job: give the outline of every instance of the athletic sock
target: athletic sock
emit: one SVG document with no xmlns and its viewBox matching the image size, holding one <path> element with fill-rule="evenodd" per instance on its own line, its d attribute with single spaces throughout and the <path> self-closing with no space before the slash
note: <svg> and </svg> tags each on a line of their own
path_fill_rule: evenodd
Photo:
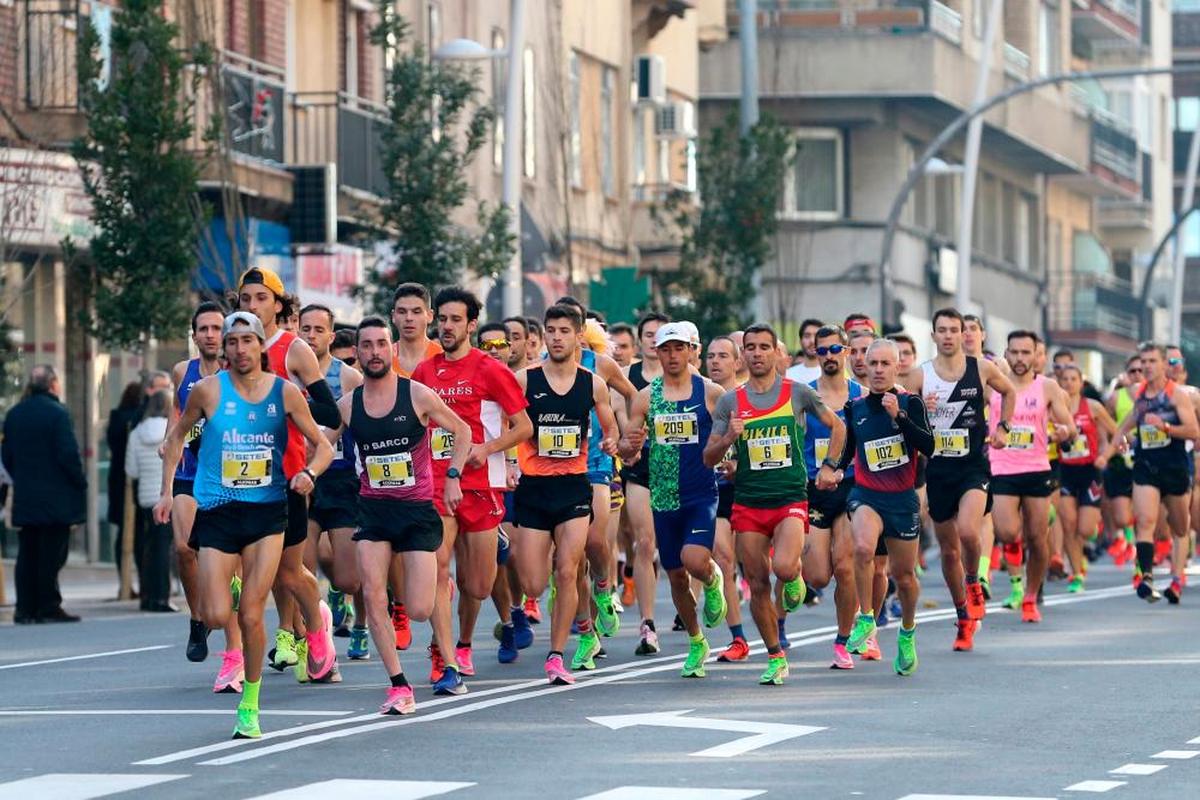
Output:
<svg viewBox="0 0 1200 800">
<path fill-rule="evenodd" d="M 744 630 L 742 624 L 737 624 L 735 625 L 730 625 L 729 628 L 732 638 L 736 639 L 740 638 L 745 640 Z"/>
<path fill-rule="evenodd" d="M 404 673 L 401 672 L 390 677 L 391 686 L 397 688 L 407 687 L 409 685 Z"/>
<path fill-rule="evenodd" d="M 839 645 L 844 646 L 848 643 L 849 635 L 845 635 L 837 634 L 835 637 L 835 645 Z"/>
<path fill-rule="evenodd" d="M 624 577 L 632 579 L 634 575 L 633 565 L 627 561 L 624 567 L 623 572 Z"/>
<path fill-rule="evenodd" d="M 1123 533 L 1125 538 L 1128 543 L 1134 543 L 1135 537 L 1135 533 L 1134 528 L 1131 524 L 1130 526 L 1124 526 Z"/>
<path fill-rule="evenodd" d="M 510 621 L 502 623 L 502 627 L 505 628 L 513 628 L 514 624 L 510 618 Z"/>
<path fill-rule="evenodd" d="M 689 635 L 689 641 L 693 643 L 697 643 L 703 641 L 705 637 L 704 636 L 703 632 L 699 632 L 694 635 Z"/>
<path fill-rule="evenodd" d="M 242 699 L 239 704 L 240 707 L 258 709 L 259 705 L 259 696 L 261 685 L 261 678 L 256 681 L 244 680 L 243 685 Z"/>
<path fill-rule="evenodd" d="M 465 648 L 470 649 L 472 646 L 471 642 L 466 642 L 459 640 L 456 644 L 456 649 L 460 649 Z"/>
<path fill-rule="evenodd" d="M 1136 542 L 1136 553 L 1138 565 L 1141 572 L 1146 579 L 1152 579 L 1154 552 L 1154 546 L 1153 542 Z"/>
<path fill-rule="evenodd" d="M 910 628 L 905 628 L 902 622 L 899 632 L 899 636 L 904 636 L 911 637 L 915 632 L 915 624 Z"/>
<path fill-rule="evenodd" d="M 969 585 L 970 584 L 979 583 L 979 575 L 966 574 L 965 579 L 965 583 Z"/>
<path fill-rule="evenodd" d="M 956 605 L 955 609 L 958 620 L 965 620 L 969 619 L 968 612 L 965 603 L 962 605 Z"/>
<path fill-rule="evenodd" d="M 775 658 L 784 656 L 784 652 L 781 646 L 777 644 L 774 648 L 769 648 L 767 653 L 769 658 Z"/>
<path fill-rule="evenodd" d="M 608 590 L 609 586 L 609 582 L 607 578 L 599 578 L 594 583 L 594 591 L 598 593 L 602 593 Z"/>
<path fill-rule="evenodd" d="M 990 554 L 980 556 L 978 569 L 979 575 L 986 576 L 990 574 L 991 568 L 991 555 Z"/>
<path fill-rule="evenodd" d="M 582 635 L 591 633 L 593 628 L 591 617 L 576 621 L 579 633 Z"/>
<path fill-rule="evenodd" d="M 563 651 L 552 651 L 554 650 L 548 652 L 547 656 L 547 660 L 553 657 L 558 656 L 559 658 L 563 658 Z"/>
<path fill-rule="evenodd" d="M 656 632 L 655 624 L 652 619 L 643 619 L 642 624 L 648 627 L 649 631 Z"/>
</svg>

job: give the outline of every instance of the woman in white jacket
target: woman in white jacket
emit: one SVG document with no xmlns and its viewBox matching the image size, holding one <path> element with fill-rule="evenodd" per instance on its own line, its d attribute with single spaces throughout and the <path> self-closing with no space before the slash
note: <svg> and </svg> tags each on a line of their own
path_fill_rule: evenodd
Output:
<svg viewBox="0 0 1200 800">
<path fill-rule="evenodd" d="M 136 542 L 141 604 L 143 611 L 168 612 L 178 611 L 169 601 L 170 587 L 170 561 L 173 541 L 171 526 L 154 523 L 152 511 L 159 498 L 163 466 L 159 451 L 167 429 L 172 406 L 172 396 L 170 390 L 162 390 L 150 396 L 142 419 L 130 433 L 126 452 L 125 469 L 127 477 L 137 481 L 136 503 L 138 507 L 140 540 Z"/>
</svg>

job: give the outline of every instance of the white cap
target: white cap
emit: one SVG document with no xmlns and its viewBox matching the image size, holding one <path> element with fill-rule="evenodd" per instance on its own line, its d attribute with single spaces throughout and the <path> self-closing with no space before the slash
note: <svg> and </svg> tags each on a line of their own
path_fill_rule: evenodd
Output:
<svg viewBox="0 0 1200 800">
<path fill-rule="evenodd" d="M 689 332 L 691 338 L 690 343 L 691 345 L 698 348 L 701 346 L 701 340 L 699 331 L 697 327 L 694 323 L 685 320 L 678 323 L 681 325 Z"/>
<path fill-rule="evenodd" d="M 655 341 L 655 348 L 660 347 L 669 342 L 676 341 L 691 345 L 692 343 L 692 333 L 688 329 L 689 323 L 681 322 L 672 322 L 661 325 L 656 332 Z"/>
<path fill-rule="evenodd" d="M 234 330 L 235 325 L 244 325 L 261 340 L 265 342 L 266 337 L 263 326 L 258 316 L 246 311 L 236 311 L 226 316 L 223 324 L 222 335 L 222 340 L 230 335 Z"/>
</svg>

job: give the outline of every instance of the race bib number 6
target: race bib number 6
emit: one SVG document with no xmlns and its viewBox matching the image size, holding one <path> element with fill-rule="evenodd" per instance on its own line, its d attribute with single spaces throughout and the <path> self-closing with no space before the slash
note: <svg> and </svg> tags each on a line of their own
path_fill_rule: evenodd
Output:
<svg viewBox="0 0 1200 800">
<path fill-rule="evenodd" d="M 370 487 L 376 489 L 401 488 L 415 486 L 415 478 L 413 474 L 411 453 L 407 452 L 393 454 L 368 456 L 365 460 L 366 471 Z"/>
<path fill-rule="evenodd" d="M 675 445 L 694 444 L 698 443 L 698 419 L 696 413 L 678 413 L 672 414 L 657 415 L 654 419 L 655 440 L 659 445 Z"/>
<path fill-rule="evenodd" d="M 258 449 L 245 451 L 222 451 L 222 473 L 221 482 L 223 487 L 234 489 L 262 488 L 270 485 L 272 480 L 272 451 L 268 449 Z"/>
<path fill-rule="evenodd" d="M 748 459 L 751 470 L 767 470 L 787 468 L 792 466 L 792 450 L 790 438 L 785 436 L 761 437 L 747 441 Z"/>
</svg>

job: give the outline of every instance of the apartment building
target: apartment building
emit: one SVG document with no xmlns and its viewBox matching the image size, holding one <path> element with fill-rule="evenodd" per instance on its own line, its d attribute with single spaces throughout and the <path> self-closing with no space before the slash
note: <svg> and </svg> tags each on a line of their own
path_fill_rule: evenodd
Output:
<svg viewBox="0 0 1200 800">
<path fill-rule="evenodd" d="M 1200 121 L 1200 74 L 1186 73 L 1177 76 L 1174 83 L 1173 113 L 1172 117 L 1174 146 L 1173 182 L 1176 214 L 1184 214 L 1182 196 L 1191 139 Z M 1185 276 L 1182 313 L 1183 342 L 1189 354 L 1200 351 L 1200 214 L 1191 213 L 1182 224 L 1177 243 L 1185 249 Z M 1174 60 L 1176 64 L 1194 66 L 1200 65 L 1200 3 L 1195 0 L 1177 0 L 1173 5 L 1172 19 Z M 1170 253 L 1168 249 L 1155 272 L 1170 277 Z M 1164 300 L 1167 293 L 1164 281 L 1158 282 L 1162 290 L 1157 294 Z"/>
</svg>

